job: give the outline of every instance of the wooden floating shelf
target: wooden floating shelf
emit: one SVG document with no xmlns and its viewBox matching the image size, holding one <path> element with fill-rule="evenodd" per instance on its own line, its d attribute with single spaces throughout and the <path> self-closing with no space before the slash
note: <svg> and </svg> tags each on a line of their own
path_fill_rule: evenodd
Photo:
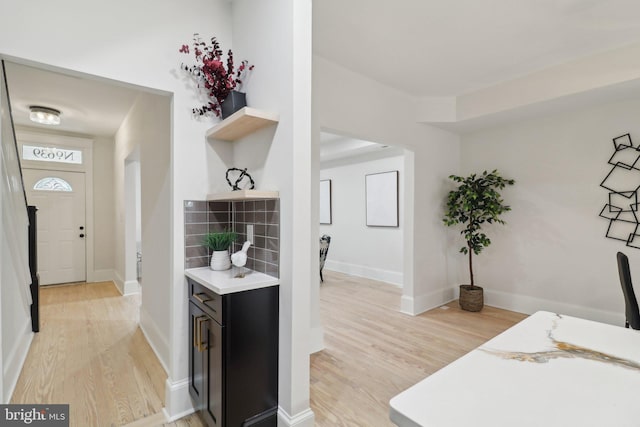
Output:
<svg viewBox="0 0 640 427">
<path fill-rule="evenodd" d="M 249 107 L 244 107 L 210 129 L 206 133 L 206 137 L 209 138 L 228 141 L 235 141 L 256 131 L 266 126 L 278 123 L 279 119 L 278 115 L 274 113 L 264 111 Z"/>
<path fill-rule="evenodd" d="M 239 190 L 235 191 L 220 193 L 216 193 L 207 195 L 207 201 L 228 201 L 247 200 L 251 200 L 270 199 L 279 198 L 279 191 L 250 190 Z"/>
</svg>

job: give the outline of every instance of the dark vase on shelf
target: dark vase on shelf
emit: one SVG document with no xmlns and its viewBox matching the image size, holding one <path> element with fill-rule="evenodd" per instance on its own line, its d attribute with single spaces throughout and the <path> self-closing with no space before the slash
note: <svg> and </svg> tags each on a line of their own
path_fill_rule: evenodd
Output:
<svg viewBox="0 0 640 427">
<path fill-rule="evenodd" d="M 231 91 L 224 101 L 221 105 L 221 114 L 223 119 L 225 119 L 234 113 L 246 106 L 246 93 L 235 91 Z"/>
</svg>

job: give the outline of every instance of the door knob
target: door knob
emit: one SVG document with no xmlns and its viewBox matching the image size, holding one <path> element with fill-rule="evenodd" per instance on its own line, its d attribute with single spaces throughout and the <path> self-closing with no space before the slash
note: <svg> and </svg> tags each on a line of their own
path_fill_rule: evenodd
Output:
<svg viewBox="0 0 640 427">
<path fill-rule="evenodd" d="M 85 236 L 85 234 L 80 234 L 79 237 L 84 238 Z"/>
</svg>

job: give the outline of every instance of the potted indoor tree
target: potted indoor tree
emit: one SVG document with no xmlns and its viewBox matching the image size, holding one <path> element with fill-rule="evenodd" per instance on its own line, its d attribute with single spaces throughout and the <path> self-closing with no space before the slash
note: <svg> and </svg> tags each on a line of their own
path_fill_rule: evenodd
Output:
<svg viewBox="0 0 640 427">
<path fill-rule="evenodd" d="M 461 233 L 466 241 L 466 246 L 461 247 L 460 252 L 468 255 L 468 260 L 470 279 L 470 285 L 460 285 L 460 295 L 459 302 L 462 309 L 469 311 L 480 311 L 483 306 L 483 288 L 475 285 L 473 270 L 473 254 L 479 255 L 484 248 L 490 245 L 491 241 L 482 229 L 484 223 L 490 224 L 494 223 L 505 224 L 504 220 L 500 219 L 500 215 L 510 210 L 510 206 L 506 205 L 497 190 L 502 190 L 505 186 L 514 184 L 515 180 L 502 178 L 496 169 L 491 172 L 484 171 L 481 175 L 473 174 L 467 177 L 452 175 L 448 177 L 459 184 L 457 189 L 448 193 L 445 216 L 442 221 L 448 226 L 462 224 L 464 228 Z"/>
<path fill-rule="evenodd" d="M 237 233 L 226 229 L 221 232 L 217 232 L 209 233 L 205 235 L 203 243 L 212 253 L 211 255 L 210 268 L 217 271 L 230 269 L 231 265 L 229 250 L 230 245 L 237 239 Z"/>
</svg>

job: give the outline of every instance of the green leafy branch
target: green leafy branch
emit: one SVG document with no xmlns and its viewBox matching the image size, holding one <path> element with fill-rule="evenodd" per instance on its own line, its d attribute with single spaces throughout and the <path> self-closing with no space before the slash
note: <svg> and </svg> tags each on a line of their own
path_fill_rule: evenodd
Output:
<svg viewBox="0 0 640 427">
<path fill-rule="evenodd" d="M 496 169 L 491 172 L 484 171 L 481 175 L 473 174 L 467 177 L 452 175 L 448 177 L 460 185 L 457 189 L 449 192 L 443 221 L 447 227 L 463 223 L 464 227 L 461 232 L 468 245 L 461 247 L 460 252 L 469 255 L 469 265 L 471 286 L 474 286 L 472 254 L 479 255 L 483 249 L 491 244 L 491 239 L 481 230 L 484 223 L 493 223 L 506 224 L 499 216 L 512 209 L 506 204 L 497 190 L 502 190 L 508 185 L 513 185 L 515 180 L 502 178 Z"/>
</svg>

